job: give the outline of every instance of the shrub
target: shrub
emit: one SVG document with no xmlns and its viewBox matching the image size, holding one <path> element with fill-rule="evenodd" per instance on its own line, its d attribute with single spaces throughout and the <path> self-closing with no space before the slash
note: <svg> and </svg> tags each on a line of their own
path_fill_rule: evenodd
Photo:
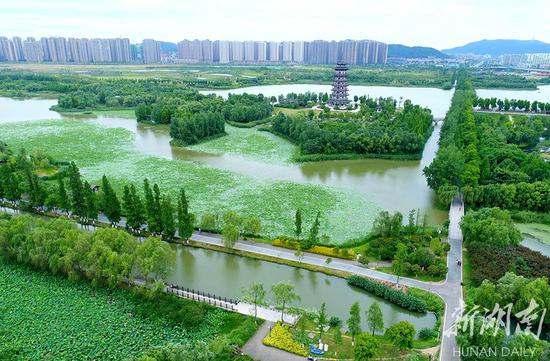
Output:
<svg viewBox="0 0 550 361">
<path fill-rule="evenodd" d="M 335 316 L 331 316 L 328 323 L 330 327 L 338 327 L 342 325 L 342 321 L 339 317 Z"/>
<path fill-rule="evenodd" d="M 263 343 L 264 345 L 273 347 L 292 353 L 302 356 L 308 356 L 308 350 L 302 345 L 294 341 L 288 325 L 282 325 L 278 322 L 273 328 L 269 334 L 264 338 Z"/>
<path fill-rule="evenodd" d="M 347 249 L 339 249 L 335 247 L 321 246 L 317 245 L 307 249 L 307 252 L 326 256 L 331 257 L 347 259 L 355 259 L 356 253 Z M 301 245 L 298 241 L 291 239 L 282 237 L 278 237 L 272 241 L 272 245 L 285 248 L 296 250 L 301 249 Z"/>
<path fill-rule="evenodd" d="M 424 340 L 435 338 L 438 336 L 438 332 L 435 330 L 431 328 L 424 328 L 419 331 L 419 339 Z"/>
<path fill-rule="evenodd" d="M 393 344 L 401 350 L 411 349 L 413 345 L 413 342 L 416 331 L 413 325 L 406 321 L 402 321 L 393 325 L 385 331 L 385 335 Z"/>
<path fill-rule="evenodd" d="M 370 279 L 365 278 L 358 276 L 352 276 L 347 279 L 349 284 L 363 289 L 370 293 L 372 293 L 386 300 L 409 310 L 416 312 L 425 313 L 427 309 L 426 303 L 421 299 L 409 294 L 394 289 L 390 287 Z"/>
</svg>

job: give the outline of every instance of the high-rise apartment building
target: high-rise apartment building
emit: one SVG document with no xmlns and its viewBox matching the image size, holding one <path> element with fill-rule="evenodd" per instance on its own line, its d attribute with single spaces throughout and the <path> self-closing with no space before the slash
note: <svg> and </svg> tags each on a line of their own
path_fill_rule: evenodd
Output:
<svg viewBox="0 0 550 361">
<path fill-rule="evenodd" d="M 282 51 L 281 57 L 281 61 L 284 63 L 289 63 L 293 61 L 293 46 L 292 42 L 288 41 L 283 41 L 281 47 L 281 53 Z"/>
<path fill-rule="evenodd" d="M 267 60 L 270 62 L 279 62 L 281 61 L 280 56 L 280 49 L 281 47 L 279 42 L 276 42 L 272 41 L 268 43 Z"/>
<path fill-rule="evenodd" d="M 244 61 L 249 63 L 253 63 L 257 60 L 256 55 L 256 45 L 254 41 L 245 41 L 244 44 Z"/>
<path fill-rule="evenodd" d="M 44 53 L 40 42 L 29 36 L 23 43 L 23 47 L 24 57 L 27 62 L 31 62 L 36 63 L 42 62 L 44 58 Z"/>
<path fill-rule="evenodd" d="M 143 62 L 147 64 L 158 63 L 161 61 L 160 44 L 158 41 L 151 39 L 144 39 L 142 43 L 143 51 Z"/>
</svg>

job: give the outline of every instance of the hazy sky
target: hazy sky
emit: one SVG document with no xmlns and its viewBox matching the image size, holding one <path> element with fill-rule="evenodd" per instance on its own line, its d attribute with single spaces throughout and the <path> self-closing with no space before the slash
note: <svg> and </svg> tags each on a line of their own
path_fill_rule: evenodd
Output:
<svg viewBox="0 0 550 361">
<path fill-rule="evenodd" d="M 0 36 L 19 36 L 127 37 L 135 42 L 147 38 L 176 42 L 185 38 L 232 40 L 255 40 L 372 39 L 392 43 L 432 46 L 439 49 L 451 47 L 482 39 L 510 38 L 521 39 L 535 39 L 550 42 L 550 0 L 542 0 L 350 0 L 346 1 L 332 0 L 277 0 L 268 2 L 259 0 L 38 0 L 0 0 Z"/>
</svg>

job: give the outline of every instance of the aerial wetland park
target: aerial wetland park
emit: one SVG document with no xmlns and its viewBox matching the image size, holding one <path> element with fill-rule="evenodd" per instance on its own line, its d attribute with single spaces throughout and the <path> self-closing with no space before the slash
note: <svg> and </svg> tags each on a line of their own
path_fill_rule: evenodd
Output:
<svg viewBox="0 0 550 361">
<path fill-rule="evenodd" d="M 449 65 L 387 64 L 387 44 L 374 41 L 378 56 L 345 62 L 347 41 L 339 45 L 338 58 L 329 63 L 255 64 L 222 64 L 224 40 L 213 46 L 216 64 L 167 63 L 154 40 L 143 40 L 139 65 L 133 60 L 90 65 L 67 50 L 73 60 L 10 61 L 0 57 L 0 100 L 0 360 L 194 360 L 198 361 L 371 360 L 547 360 L 550 334 L 550 291 L 550 83 L 547 72 L 534 78 L 518 73 L 504 75 L 462 63 Z M 472 337 L 465 323 L 477 332 L 488 320 L 471 312 L 511 304 L 511 328 L 525 329 L 525 310 L 532 310 L 529 332 L 508 333 L 501 323 L 492 324 L 491 337 Z M 192 56 L 194 41 L 179 42 L 178 57 Z M 30 60 L 32 48 L 49 44 L 25 40 L 26 55 Z M 274 46 L 283 62 L 285 44 Z M 10 42 L 15 55 L 18 40 L 1 39 Z M 357 54 L 368 43 L 356 42 Z"/>
</svg>

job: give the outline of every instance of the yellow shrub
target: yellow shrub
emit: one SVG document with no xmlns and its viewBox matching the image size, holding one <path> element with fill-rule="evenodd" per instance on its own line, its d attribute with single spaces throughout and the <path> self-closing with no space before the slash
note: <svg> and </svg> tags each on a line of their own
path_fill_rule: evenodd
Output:
<svg viewBox="0 0 550 361">
<path fill-rule="evenodd" d="M 264 338 L 263 343 L 264 345 L 273 347 L 292 353 L 303 356 L 308 356 L 308 350 L 302 345 L 294 341 L 288 325 L 281 325 L 278 321 L 275 325 L 269 334 Z"/>
<path fill-rule="evenodd" d="M 338 250 L 337 248 L 322 246 L 315 246 L 305 251 L 312 253 L 326 256 L 330 257 L 348 259 L 355 259 L 356 255 L 354 251 L 348 249 L 347 252 L 342 249 Z M 295 241 L 287 241 L 279 239 L 274 239 L 272 242 L 273 245 L 279 247 L 296 250 L 299 249 L 299 244 Z"/>
</svg>

